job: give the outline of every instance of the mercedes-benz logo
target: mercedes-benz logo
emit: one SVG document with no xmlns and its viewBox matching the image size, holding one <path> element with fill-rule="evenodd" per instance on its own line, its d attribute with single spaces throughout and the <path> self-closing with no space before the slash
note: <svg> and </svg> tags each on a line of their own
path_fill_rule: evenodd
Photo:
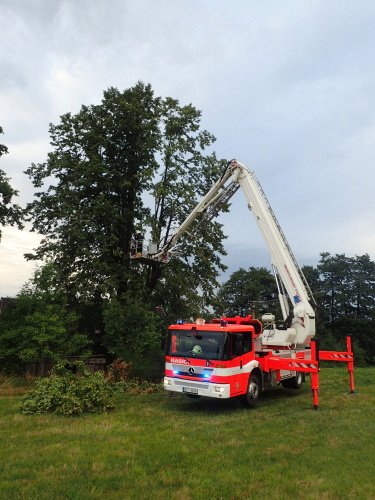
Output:
<svg viewBox="0 0 375 500">
<path fill-rule="evenodd" d="M 188 370 L 189 374 L 192 375 L 195 373 L 195 369 L 193 367 L 189 367 Z"/>
</svg>

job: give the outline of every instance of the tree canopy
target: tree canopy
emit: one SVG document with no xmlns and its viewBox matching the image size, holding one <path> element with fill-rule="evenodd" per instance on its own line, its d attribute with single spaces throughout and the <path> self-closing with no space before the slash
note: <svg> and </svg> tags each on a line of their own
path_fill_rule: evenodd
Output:
<svg viewBox="0 0 375 500">
<path fill-rule="evenodd" d="M 213 222 L 199 226 L 199 220 L 179 245 L 180 255 L 166 265 L 158 262 L 131 259 L 132 238 L 139 232 L 147 239 L 163 244 L 167 241 L 203 195 L 220 176 L 224 162 L 218 160 L 213 152 L 206 153 L 216 139 L 200 126 L 201 112 L 191 105 L 181 105 L 176 99 L 156 97 L 150 85 L 140 82 L 122 92 L 115 88 L 105 90 L 101 104 L 85 106 L 76 114 L 68 113 L 60 117 L 60 123 L 50 125 L 52 151 L 44 163 L 32 164 L 26 171 L 36 189 L 34 199 L 26 208 L 33 229 L 43 235 L 42 244 L 28 257 L 53 264 L 52 280 L 56 280 L 55 287 L 65 294 L 67 303 L 86 318 L 92 331 L 100 331 L 102 345 L 109 351 L 124 354 L 134 351 L 140 355 L 149 349 L 150 339 L 160 339 L 160 322 L 154 311 L 157 305 L 175 318 L 202 311 L 213 299 L 219 273 L 224 267 L 220 259 L 224 252 L 222 242 L 224 235 L 220 224 Z M 146 341 L 142 325 L 145 320 L 150 325 Z M 140 329 L 144 340 L 141 347 L 135 340 L 140 338 Z M 129 321 L 129 310 L 135 317 L 134 321 Z"/>
<path fill-rule="evenodd" d="M 152 87 L 139 82 L 133 87 L 122 92 L 114 88 L 106 90 L 101 104 L 82 107 L 79 113 L 62 115 L 59 125 L 50 125 L 51 142 L 53 149 L 45 163 L 34 164 L 26 171 L 36 189 L 35 200 L 26 207 L 34 230 L 45 236 L 32 258 L 52 259 L 59 268 L 69 294 L 81 301 L 89 301 L 96 297 L 120 297 L 130 291 L 158 301 L 163 299 L 158 284 L 164 288 L 171 273 L 183 286 L 184 280 L 177 277 L 183 273 L 188 274 L 190 287 L 201 290 L 201 295 L 207 298 L 212 295 L 218 273 L 222 266 L 219 255 L 224 252 L 221 243 L 223 233 L 218 223 L 212 223 L 192 239 L 187 238 L 184 247 L 184 264 L 175 264 L 163 275 L 163 267 L 157 263 L 144 263 L 137 265 L 130 260 L 130 245 L 135 233 L 139 231 L 157 241 L 162 241 L 168 238 L 175 225 L 179 224 L 218 175 L 221 165 L 214 154 L 205 155 L 204 150 L 213 143 L 214 137 L 205 130 L 200 130 L 201 113 L 191 105 L 181 106 L 175 99 L 155 97 Z"/>
</svg>

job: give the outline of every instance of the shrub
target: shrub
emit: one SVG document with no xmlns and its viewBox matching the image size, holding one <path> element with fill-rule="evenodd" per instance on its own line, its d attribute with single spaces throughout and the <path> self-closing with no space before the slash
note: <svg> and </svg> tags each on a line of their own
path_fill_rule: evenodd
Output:
<svg viewBox="0 0 375 500">
<path fill-rule="evenodd" d="M 7 309 L 0 316 L 0 362 L 2 369 L 14 374 L 23 373 L 28 363 L 36 363 L 48 358 L 54 361 L 63 359 L 72 354 L 76 355 L 89 352 L 90 341 L 86 335 L 77 333 L 78 323 L 78 315 L 68 310 L 66 306 L 57 304 L 46 304 L 43 300 L 24 293 L 19 295 L 12 306 Z"/>
<path fill-rule="evenodd" d="M 107 382 L 102 373 L 98 372 L 94 373 L 90 372 L 85 366 L 83 362 L 66 363 L 60 362 L 52 369 L 49 377 L 39 379 L 36 384 L 36 388 L 25 395 L 22 406 L 21 411 L 26 414 L 41 414 L 50 413 L 68 416 L 79 415 L 90 412 L 93 413 L 114 410 L 113 397 L 113 387 Z"/>
</svg>

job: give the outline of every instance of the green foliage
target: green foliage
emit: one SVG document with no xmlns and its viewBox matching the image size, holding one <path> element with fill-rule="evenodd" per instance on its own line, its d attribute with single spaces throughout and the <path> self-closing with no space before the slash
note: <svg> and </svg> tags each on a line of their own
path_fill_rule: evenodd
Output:
<svg viewBox="0 0 375 500">
<path fill-rule="evenodd" d="M 169 303 L 164 291 L 170 280 L 178 279 L 179 266 L 172 266 L 166 272 L 160 263 L 134 263 L 129 259 L 131 242 L 136 230 L 150 234 L 154 240 L 164 242 L 169 238 L 173 227 L 180 224 L 200 197 L 217 178 L 222 166 L 214 154 L 206 155 L 202 152 L 213 143 L 215 137 L 200 128 L 201 113 L 191 105 L 181 106 L 176 99 L 155 97 L 151 86 L 138 82 L 135 86 L 122 92 L 112 87 L 105 92 L 101 104 L 94 106 L 83 106 L 77 115 L 62 115 L 60 125 L 51 125 L 50 132 L 54 151 L 50 153 L 46 162 L 32 165 L 26 172 L 39 190 L 27 208 L 33 228 L 45 236 L 38 249 L 29 258 L 52 258 L 71 302 L 75 299 L 82 303 L 95 303 L 95 307 L 108 297 L 115 298 L 135 291 L 151 309 L 162 302 L 167 310 Z M 185 281 L 193 291 L 192 295 L 202 295 L 207 303 L 212 296 L 219 270 L 223 268 L 219 256 L 224 252 L 221 242 L 223 235 L 220 225 L 213 223 L 203 227 L 194 238 L 187 237 L 183 245 Z M 144 199 L 150 200 L 150 194 L 154 199 L 155 210 L 145 205 Z"/>
<path fill-rule="evenodd" d="M 108 352 L 115 354 L 125 360 L 132 363 L 139 371 L 139 365 L 145 358 L 149 360 L 148 367 L 144 365 L 145 371 L 144 376 L 155 363 L 159 365 L 162 358 L 160 351 L 160 318 L 154 313 L 149 311 L 147 305 L 142 304 L 140 301 L 133 297 L 123 297 L 120 299 L 113 299 L 105 305 L 104 314 L 105 334 L 103 338 L 103 343 Z"/>
<path fill-rule="evenodd" d="M 333 328 L 336 321 L 343 317 L 348 318 L 361 318 L 372 319 L 375 309 L 375 262 L 371 261 L 369 256 L 366 254 L 362 256 L 348 257 L 344 254 L 337 254 L 333 256 L 328 253 L 322 253 L 320 262 L 317 268 L 319 275 L 319 286 L 318 297 L 322 306 L 327 312 L 327 320 Z"/>
<path fill-rule="evenodd" d="M 319 277 L 313 284 L 313 292 L 321 309 L 324 313 L 322 326 L 323 330 L 322 337 L 328 334 L 338 345 L 343 345 L 346 335 L 352 335 L 355 354 L 357 364 L 375 363 L 375 264 L 367 254 L 360 256 L 348 257 L 344 254 L 336 254 L 322 253 L 320 261 L 316 269 Z"/>
<path fill-rule="evenodd" d="M 104 314 L 105 328 L 106 332 L 104 338 L 105 345 L 109 351 L 119 354 L 122 358 L 126 359 L 135 355 L 141 356 L 149 349 L 153 349 L 158 346 L 159 342 L 158 319 L 157 315 L 149 311 L 138 301 L 127 298 L 127 300 L 123 300 L 114 299 L 105 305 Z"/>
<path fill-rule="evenodd" d="M 3 369 L 10 371 L 22 371 L 27 363 L 40 361 L 44 359 L 57 360 L 73 354 L 86 353 L 90 342 L 88 338 L 84 335 L 77 333 L 77 316 L 66 307 L 58 304 L 47 304 L 43 301 L 31 295 L 21 294 L 15 301 L 13 306 L 6 310 L 0 317 L 0 359 Z"/>
<path fill-rule="evenodd" d="M 36 388 L 27 393 L 23 400 L 22 407 L 22 412 L 26 414 L 40 414 L 51 413 L 66 416 L 77 416 L 86 413 L 96 413 L 106 411 L 114 410 L 113 397 L 113 388 L 106 380 L 101 372 L 92 373 L 86 368 L 83 362 L 68 363 L 66 362 L 60 362 L 53 368 L 49 377 L 39 379 L 36 384 Z"/>
<path fill-rule="evenodd" d="M 62 277 L 59 273 L 59 269 L 53 262 L 49 261 L 41 265 L 37 266 L 32 277 L 22 288 L 20 295 L 32 297 L 37 300 L 45 304 L 54 304 L 67 305 L 67 295 Z"/>
<path fill-rule="evenodd" d="M 11 226 L 16 225 L 21 229 L 23 227 L 22 222 L 23 212 L 20 206 L 12 203 L 12 198 L 18 195 L 17 191 L 13 189 L 5 172 L 0 169 L 0 226 L 11 225 Z M 8 148 L 4 145 L 0 144 L 0 157 L 8 152 Z M 0 125 L 0 134 L 4 133 L 2 128 Z M 0 228 L 0 241 L 2 232 Z"/>
</svg>

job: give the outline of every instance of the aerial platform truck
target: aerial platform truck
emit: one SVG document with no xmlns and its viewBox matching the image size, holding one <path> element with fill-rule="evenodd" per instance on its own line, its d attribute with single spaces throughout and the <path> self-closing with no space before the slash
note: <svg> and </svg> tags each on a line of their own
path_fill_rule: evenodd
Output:
<svg viewBox="0 0 375 500">
<path fill-rule="evenodd" d="M 307 373 L 310 376 L 314 409 L 319 409 L 319 361 L 333 361 L 347 364 L 350 392 L 354 392 L 354 359 L 350 335 L 346 340 L 346 351 L 339 352 L 319 350 L 319 342 L 315 338 L 316 329 L 315 324 L 314 297 L 302 271 L 297 262 L 264 192 L 254 173 L 237 160 L 231 160 L 227 165 L 221 177 L 197 205 L 165 245 L 158 250 L 146 251 L 146 257 L 166 263 L 175 250 L 177 242 L 197 218 L 203 222 L 212 220 L 239 189 L 242 191 L 271 255 L 272 270 L 276 281 L 283 322 L 278 324 L 274 315 L 269 313 L 263 315 L 261 321 L 251 316 L 223 317 L 206 322 L 200 317 L 193 323 L 185 323 L 181 320 L 169 327 L 165 365 L 164 388 L 168 391 L 183 393 L 191 397 L 203 396 L 222 399 L 241 397 L 250 408 L 256 405 L 262 392 L 269 387 L 281 385 L 287 388 L 300 389 Z"/>
</svg>

